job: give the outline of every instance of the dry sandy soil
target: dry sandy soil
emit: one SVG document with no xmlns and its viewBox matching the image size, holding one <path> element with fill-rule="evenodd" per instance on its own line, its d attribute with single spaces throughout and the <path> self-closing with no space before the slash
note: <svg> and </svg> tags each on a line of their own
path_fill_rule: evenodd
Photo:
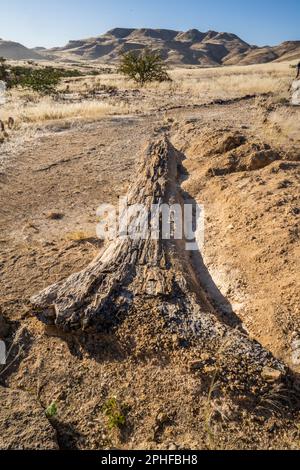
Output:
<svg viewBox="0 0 300 470">
<path fill-rule="evenodd" d="M 297 390 L 280 390 L 274 385 L 263 397 L 256 383 L 251 384 L 251 392 L 258 397 L 255 405 L 234 398 L 220 386 L 216 367 L 210 363 L 219 359 L 204 356 L 197 346 L 188 347 L 168 334 L 158 320 L 154 336 L 149 339 L 138 321 L 147 315 L 147 304 L 136 321 L 125 323 L 115 331 L 81 337 L 62 333 L 53 328 L 44 326 L 34 317 L 29 298 L 43 288 L 85 267 L 101 249 L 102 243 L 96 236 L 96 209 L 103 202 L 115 203 L 135 178 L 139 157 L 148 141 L 158 134 L 167 133 L 173 144 L 184 156 L 185 177 L 182 187 L 186 194 L 205 206 L 206 218 L 205 246 L 202 255 L 206 269 L 199 269 L 199 280 L 211 301 L 220 320 L 233 328 L 242 327 L 297 375 L 300 371 L 299 234 L 300 201 L 299 182 L 300 155 L 299 126 L 300 110 L 277 102 L 270 96 L 235 100 L 207 105 L 191 106 L 160 110 L 155 100 L 156 112 L 105 117 L 99 120 L 55 121 L 40 126 L 22 142 L 16 130 L 11 136 L 11 145 L 3 149 L 0 179 L 0 201 L 1 233 L 0 242 L 1 334 L 12 347 L 8 366 L 0 372 L 4 409 L 0 412 L 1 448 L 124 449 L 245 449 L 300 448 L 300 438 Z M 114 397 L 119 414 L 125 417 L 125 425 L 111 429 L 103 406 Z M 58 413 L 48 421 L 43 411 L 55 401 Z M 18 429 L 14 432 L 18 415 L 23 417 Z M 202 363 L 201 371 L 194 368 L 196 361 Z M 37 439 L 44 419 L 43 436 Z M 133 106 L 138 98 L 132 94 Z M 286 128 L 288 120 L 294 126 Z M 14 400 L 12 393 L 20 394 Z"/>
</svg>

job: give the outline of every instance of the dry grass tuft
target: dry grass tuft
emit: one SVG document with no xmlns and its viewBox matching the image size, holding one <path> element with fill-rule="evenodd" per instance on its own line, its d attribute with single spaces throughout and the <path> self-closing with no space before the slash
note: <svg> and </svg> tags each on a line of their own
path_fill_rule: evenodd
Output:
<svg viewBox="0 0 300 470">
<path fill-rule="evenodd" d="M 223 99 L 237 97 L 249 94 L 278 93 L 289 87 L 291 73 L 289 64 L 283 63 L 278 64 L 267 64 L 247 66 L 238 66 L 203 69 L 194 69 L 190 70 L 178 69 L 171 73 L 172 78 L 178 83 L 182 90 L 187 91 L 195 96 L 206 96 L 210 99 Z"/>
<path fill-rule="evenodd" d="M 67 241 L 78 241 L 76 242 L 86 241 L 91 239 L 94 238 L 94 235 L 91 235 L 91 234 L 84 231 L 75 231 L 73 232 L 67 233 L 66 238 Z"/>
<path fill-rule="evenodd" d="M 25 122 L 26 123 L 39 123 L 50 120 L 73 119 L 83 118 L 90 119 L 97 119 L 109 115 L 123 113 L 121 114 L 127 113 L 127 107 L 119 104 L 111 104 L 98 101 L 87 101 L 87 100 L 76 103 L 55 102 L 52 98 L 46 97 L 37 102 L 33 102 L 28 104 L 22 103 L 18 106 L 15 105 L 4 107 L 1 113 L 5 120 L 9 115 L 13 115 L 17 123 Z"/>
<path fill-rule="evenodd" d="M 272 64 L 263 64 L 247 66 L 232 66 L 208 68 L 179 68 L 171 70 L 169 73 L 173 81 L 160 83 L 155 82 L 147 84 L 144 88 L 146 93 L 156 92 L 161 93 L 172 93 L 173 98 L 175 93 L 188 95 L 187 100 L 191 97 L 203 100 L 232 98 L 249 94 L 274 93 L 280 93 L 284 90 L 289 88 L 292 74 L 289 63 L 274 63 Z M 103 87 L 114 87 L 119 90 L 123 91 L 137 89 L 136 83 L 126 79 L 121 75 L 115 72 L 104 74 L 97 78 L 89 77 L 82 80 L 77 80 L 70 84 L 70 91 L 77 93 L 89 89 Z"/>
</svg>

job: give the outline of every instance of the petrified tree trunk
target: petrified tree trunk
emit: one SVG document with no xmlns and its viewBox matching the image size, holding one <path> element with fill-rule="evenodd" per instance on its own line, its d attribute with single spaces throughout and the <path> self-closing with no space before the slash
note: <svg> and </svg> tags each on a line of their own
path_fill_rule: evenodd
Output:
<svg viewBox="0 0 300 470">
<path fill-rule="evenodd" d="M 194 269 L 190 254 L 185 248 L 185 240 L 165 240 L 160 237 L 155 241 L 150 234 L 143 239 L 137 239 L 118 237 L 84 270 L 77 274 L 72 275 L 66 280 L 53 285 L 31 299 L 36 316 L 46 324 L 55 325 L 67 332 L 96 330 L 100 331 L 118 323 L 132 312 L 137 312 L 142 305 L 155 309 L 163 319 L 166 330 L 202 344 L 222 344 L 224 337 L 230 337 L 230 350 L 232 355 L 239 356 L 262 366 L 268 365 L 282 372 L 285 368 L 256 342 L 250 340 L 245 333 L 227 326 L 218 319 Z M 180 188 L 181 162 L 182 156 L 171 144 L 165 136 L 148 146 L 134 183 L 128 193 L 127 205 L 142 204 L 149 212 L 152 205 L 163 204 L 183 204 L 183 197 Z"/>
<path fill-rule="evenodd" d="M 149 230 L 144 238 L 118 237 L 84 270 L 50 287 L 31 299 L 37 315 L 44 323 L 56 325 L 66 331 L 99 327 L 110 322 L 112 313 L 116 306 L 120 309 L 129 308 L 137 296 L 158 297 L 163 301 L 165 298 L 178 297 L 178 286 L 187 309 L 196 310 L 196 291 L 201 299 L 200 304 L 209 310 L 204 294 L 199 291 L 199 286 L 190 265 L 188 254 L 184 249 L 184 240 L 180 241 L 163 240 L 161 236 L 154 240 Z M 143 205 L 149 214 L 154 205 L 183 203 L 178 183 L 181 166 L 181 156 L 166 138 L 162 138 L 148 147 L 138 172 L 138 176 L 127 196 L 127 207 L 139 204 Z"/>
</svg>

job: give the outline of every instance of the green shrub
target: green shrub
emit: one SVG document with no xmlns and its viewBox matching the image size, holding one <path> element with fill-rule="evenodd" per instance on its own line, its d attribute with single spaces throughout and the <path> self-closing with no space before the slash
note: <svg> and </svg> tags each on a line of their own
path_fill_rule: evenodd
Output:
<svg viewBox="0 0 300 470">
<path fill-rule="evenodd" d="M 27 88 L 42 94 L 50 94 L 56 92 L 56 88 L 62 77 L 62 73 L 57 69 L 51 67 L 37 68 L 18 66 L 12 66 L 8 68 L 5 58 L 0 58 L 0 80 L 6 82 L 7 88 L 19 87 Z"/>
<path fill-rule="evenodd" d="M 11 66 L 9 69 L 6 64 L 6 60 L 0 58 L 0 80 L 6 81 L 7 88 L 18 87 L 26 88 L 45 95 L 57 93 L 55 92 L 62 78 L 71 77 L 79 77 L 83 75 L 79 70 L 73 69 L 56 68 L 49 66 L 41 68 L 37 67 Z"/>
<path fill-rule="evenodd" d="M 126 419 L 122 411 L 122 406 L 119 405 L 116 399 L 117 398 L 111 398 L 104 404 L 103 408 L 103 412 L 108 419 L 108 428 L 112 430 L 112 429 L 119 428 L 123 427 L 126 423 Z"/>
<path fill-rule="evenodd" d="M 88 74 L 84 73 L 77 69 L 69 69 L 52 67 L 50 66 L 44 67 L 26 66 L 28 67 L 20 66 L 12 66 L 8 67 L 5 59 L 0 57 L 0 80 L 6 82 L 7 88 L 18 87 L 29 89 L 41 94 L 47 95 L 56 93 L 59 84 L 63 78 L 72 78 L 81 77 L 87 75 L 98 75 L 100 72 L 94 70 Z M 30 63 L 29 65 L 34 65 Z"/>
<path fill-rule="evenodd" d="M 47 418 L 51 419 L 52 418 L 56 417 L 58 412 L 57 405 L 55 402 L 52 402 L 50 406 L 46 409 L 46 414 Z"/>
<path fill-rule="evenodd" d="M 118 71 L 142 86 L 146 83 L 155 81 L 162 82 L 171 80 L 167 72 L 167 68 L 159 53 L 146 49 L 141 52 L 133 51 L 123 54 L 121 59 L 121 63 Z"/>
<path fill-rule="evenodd" d="M 27 88 L 31 89 L 36 92 L 47 95 L 50 94 L 54 94 L 59 83 L 61 79 L 61 74 L 56 70 L 50 67 L 47 67 L 42 69 L 23 69 L 20 75 L 16 76 L 16 84 L 23 88 Z"/>
</svg>

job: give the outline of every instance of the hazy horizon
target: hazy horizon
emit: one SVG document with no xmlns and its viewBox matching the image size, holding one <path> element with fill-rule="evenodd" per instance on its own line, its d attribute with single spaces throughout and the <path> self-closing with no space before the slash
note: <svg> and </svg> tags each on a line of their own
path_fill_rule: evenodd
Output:
<svg viewBox="0 0 300 470">
<path fill-rule="evenodd" d="M 0 28 L 0 37 L 4 39 L 19 42 L 28 47 L 48 47 L 63 46 L 71 39 L 79 39 L 98 36 L 115 27 L 137 28 L 171 29 L 184 31 L 195 28 L 201 31 L 213 30 L 230 32 L 236 34 L 248 43 L 260 46 L 267 45 L 275 45 L 284 41 L 300 39 L 299 31 L 300 3 L 296 0 L 288 0 L 275 4 L 269 0 L 262 1 L 254 0 L 247 5 L 241 5 L 238 0 L 231 0 L 225 1 L 217 0 L 210 4 L 205 1 L 193 0 L 187 0 L 182 3 L 167 0 L 162 4 L 157 0 L 150 2 L 131 0 L 126 1 L 116 0 L 109 2 L 98 0 L 75 1 L 67 0 L 55 0 L 41 4 L 38 0 L 28 0 L 24 12 L 24 3 L 19 0 L 13 0 L 1 7 Z"/>
</svg>

